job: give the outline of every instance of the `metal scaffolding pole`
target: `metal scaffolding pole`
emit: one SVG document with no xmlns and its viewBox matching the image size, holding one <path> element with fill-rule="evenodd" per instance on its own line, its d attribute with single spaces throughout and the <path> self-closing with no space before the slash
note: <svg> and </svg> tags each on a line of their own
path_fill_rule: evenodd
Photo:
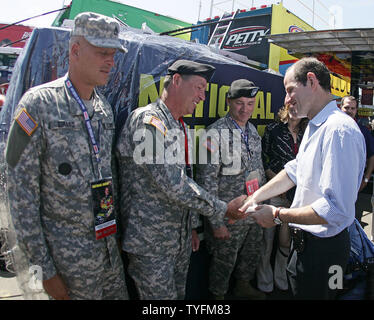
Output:
<svg viewBox="0 0 374 320">
<path fill-rule="evenodd" d="M 211 0 L 210 14 L 209 17 L 212 18 L 213 8 L 214 4 L 214 0 Z"/>
</svg>

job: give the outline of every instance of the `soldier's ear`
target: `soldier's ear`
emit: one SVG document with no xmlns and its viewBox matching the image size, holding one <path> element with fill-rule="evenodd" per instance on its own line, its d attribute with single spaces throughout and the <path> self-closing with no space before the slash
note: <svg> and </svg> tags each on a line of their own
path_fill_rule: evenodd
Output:
<svg viewBox="0 0 374 320">
<path fill-rule="evenodd" d="M 78 57 L 79 55 L 80 48 L 79 43 L 76 42 L 72 44 L 71 49 L 71 55 L 75 57 Z"/>
<path fill-rule="evenodd" d="M 173 84 L 178 86 L 181 82 L 182 80 L 182 78 L 180 74 L 176 73 L 173 75 Z"/>
</svg>

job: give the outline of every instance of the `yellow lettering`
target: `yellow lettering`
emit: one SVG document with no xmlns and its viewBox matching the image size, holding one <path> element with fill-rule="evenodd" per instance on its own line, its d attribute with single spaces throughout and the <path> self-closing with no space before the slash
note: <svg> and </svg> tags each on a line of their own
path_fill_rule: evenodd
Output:
<svg viewBox="0 0 374 320">
<path fill-rule="evenodd" d="M 198 131 L 201 129 L 204 129 L 205 127 L 205 125 L 195 125 L 194 128 L 195 131 L 195 135 L 198 135 Z"/>
<path fill-rule="evenodd" d="M 264 134 L 265 129 L 267 125 L 257 125 L 257 130 L 260 136 L 262 137 Z"/>
<path fill-rule="evenodd" d="M 330 75 L 331 82 L 330 80 L 331 92 L 332 94 L 338 96 L 338 97 L 342 97 L 350 94 L 350 86 L 351 86 L 350 82 L 333 75 Z"/>
<path fill-rule="evenodd" d="M 346 90 L 346 84 L 348 84 L 344 81 L 341 82 L 341 88 L 340 90 L 343 94 Z"/>
<path fill-rule="evenodd" d="M 262 119 L 265 119 L 265 110 L 264 95 L 263 91 L 259 91 L 256 96 L 256 101 L 253 113 L 252 114 L 252 119 L 257 119 L 259 115 L 260 117 L 258 118 Z"/>
<path fill-rule="evenodd" d="M 275 113 L 271 112 L 271 93 L 269 92 L 267 92 L 266 97 L 266 119 L 274 119 L 274 114 Z"/>
<path fill-rule="evenodd" d="M 219 95 L 218 112 L 218 116 L 220 117 L 224 117 L 227 113 L 229 108 L 226 104 L 226 94 L 228 91 L 230 87 L 228 86 L 222 85 L 219 91 Z"/>
<path fill-rule="evenodd" d="M 148 105 L 149 101 L 149 99 L 151 103 L 156 101 L 158 99 L 159 95 L 154 79 L 152 75 L 141 74 L 140 79 L 140 84 L 139 99 L 138 106 L 141 107 Z"/>
<path fill-rule="evenodd" d="M 218 85 L 213 83 L 210 86 L 209 111 L 209 118 L 215 118 L 217 113 L 217 95 Z"/>
<path fill-rule="evenodd" d="M 341 81 L 339 78 L 336 78 L 336 85 L 335 89 L 338 91 L 340 91 L 340 87 Z"/>
<path fill-rule="evenodd" d="M 204 111 L 203 104 L 204 106 L 204 101 L 200 101 L 197 105 L 195 111 L 195 118 L 202 118 L 204 115 Z M 205 91 L 209 92 L 209 83 L 208 83 Z"/>
<path fill-rule="evenodd" d="M 159 93 L 159 97 L 161 97 L 162 92 L 164 88 L 164 81 L 165 77 L 163 76 L 161 77 L 160 78 Z"/>
<path fill-rule="evenodd" d="M 98 184 L 92 185 L 92 188 L 96 188 L 104 186 L 106 184 L 100 183 L 102 184 Z"/>
<path fill-rule="evenodd" d="M 203 109 L 204 103 L 204 101 L 200 101 L 199 104 L 197 104 L 195 112 L 195 117 L 200 118 L 204 117 L 203 116 L 204 107 Z"/>
</svg>

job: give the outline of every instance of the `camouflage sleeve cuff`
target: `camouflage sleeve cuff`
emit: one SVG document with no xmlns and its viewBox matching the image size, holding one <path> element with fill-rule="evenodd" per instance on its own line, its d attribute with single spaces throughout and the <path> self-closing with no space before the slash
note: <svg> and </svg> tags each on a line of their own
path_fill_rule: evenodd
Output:
<svg viewBox="0 0 374 320">
<path fill-rule="evenodd" d="M 47 272 L 43 272 L 43 281 L 46 280 L 50 279 L 56 275 L 57 275 L 57 273 L 55 269 L 54 268 L 47 271 Z M 44 271 L 44 269 L 42 270 Z"/>
<path fill-rule="evenodd" d="M 192 212 L 191 213 L 191 221 L 192 229 L 194 229 L 198 228 L 199 224 L 199 217 L 198 213 Z"/>
<path fill-rule="evenodd" d="M 225 225 L 224 220 L 225 215 L 227 210 L 227 203 L 223 201 L 219 200 L 218 199 L 218 204 L 215 211 L 213 215 L 208 218 L 210 223 L 213 228 L 219 228 Z"/>
<path fill-rule="evenodd" d="M 51 258 L 50 258 L 42 264 L 43 279 L 41 280 L 47 280 L 51 278 L 57 274 L 57 272 L 53 263 L 51 260 Z"/>
</svg>

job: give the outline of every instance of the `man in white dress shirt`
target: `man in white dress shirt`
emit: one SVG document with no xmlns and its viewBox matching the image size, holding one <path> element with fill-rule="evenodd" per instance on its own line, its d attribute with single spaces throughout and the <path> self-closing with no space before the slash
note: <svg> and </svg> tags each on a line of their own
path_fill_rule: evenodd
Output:
<svg viewBox="0 0 374 320">
<path fill-rule="evenodd" d="M 287 270 L 289 281 L 294 297 L 298 299 L 331 299 L 335 298 L 339 281 L 331 281 L 333 276 L 343 275 L 348 261 L 350 249 L 350 241 L 347 227 L 351 225 L 355 216 L 355 202 L 364 172 L 366 155 L 365 141 L 355 121 L 342 112 L 337 106 L 330 92 L 330 72 L 323 63 L 314 58 L 305 58 L 300 60 L 287 70 L 284 80 L 286 92 L 286 103 L 291 103 L 291 108 L 301 117 L 308 117 L 310 121 L 305 133 L 296 159 L 287 163 L 282 171 L 274 178 L 248 198 L 242 210 L 285 192 L 296 185 L 296 192 L 291 208 L 283 208 L 266 205 L 257 206 L 252 216 L 262 227 L 270 227 L 286 221 L 290 225 L 292 241 Z"/>
</svg>

